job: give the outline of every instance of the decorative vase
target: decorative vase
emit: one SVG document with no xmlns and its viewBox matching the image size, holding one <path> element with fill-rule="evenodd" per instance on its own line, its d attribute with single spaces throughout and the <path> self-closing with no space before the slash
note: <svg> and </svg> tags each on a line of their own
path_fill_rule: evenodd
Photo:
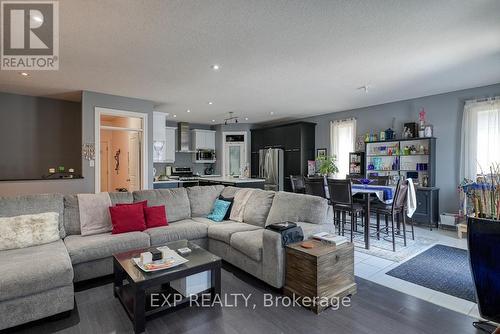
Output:
<svg viewBox="0 0 500 334">
<path fill-rule="evenodd" d="M 476 291 L 476 299 L 481 317 L 496 322 L 500 322 L 500 263 L 499 259 L 500 249 L 500 221 L 496 220 L 468 217 L 467 222 L 468 243 L 470 266 Z"/>
</svg>

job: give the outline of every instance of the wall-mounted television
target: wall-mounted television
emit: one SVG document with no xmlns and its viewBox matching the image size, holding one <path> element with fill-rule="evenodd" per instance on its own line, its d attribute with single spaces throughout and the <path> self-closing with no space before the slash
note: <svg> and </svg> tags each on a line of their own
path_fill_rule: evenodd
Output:
<svg viewBox="0 0 500 334">
<path fill-rule="evenodd" d="M 13 180 L 35 180 L 72 177 L 76 178 L 81 176 L 82 160 L 81 156 L 82 134 L 82 116 L 81 103 L 44 98 L 12 94 L 0 93 L 0 181 Z M 64 167 L 64 173 L 58 173 L 60 167 Z M 49 173 L 51 168 L 55 169 L 56 173 Z M 74 169 L 73 173 L 69 173 L 69 168 Z"/>
</svg>

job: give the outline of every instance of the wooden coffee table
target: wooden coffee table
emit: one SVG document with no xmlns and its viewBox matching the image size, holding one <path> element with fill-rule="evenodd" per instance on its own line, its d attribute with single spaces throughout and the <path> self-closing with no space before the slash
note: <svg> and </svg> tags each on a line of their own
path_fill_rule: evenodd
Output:
<svg viewBox="0 0 500 334">
<path fill-rule="evenodd" d="M 207 271 L 211 272 L 211 288 L 204 293 L 210 293 L 212 300 L 221 293 L 221 259 L 198 246 L 186 240 L 181 240 L 165 244 L 171 249 L 175 250 L 188 246 L 193 252 L 182 256 L 190 261 L 173 268 L 149 273 L 143 271 L 133 262 L 132 257 L 139 257 L 140 253 L 146 251 L 148 248 L 134 250 L 113 255 L 114 271 L 114 294 L 121 302 L 133 324 L 135 333 L 141 333 L 145 331 L 146 317 L 171 308 L 176 308 L 190 301 L 189 297 L 185 297 L 181 300 L 176 300 L 173 306 L 173 301 L 162 306 L 153 306 L 151 294 L 161 294 L 174 298 L 172 294 L 179 293 L 170 287 L 170 281 Z"/>
</svg>

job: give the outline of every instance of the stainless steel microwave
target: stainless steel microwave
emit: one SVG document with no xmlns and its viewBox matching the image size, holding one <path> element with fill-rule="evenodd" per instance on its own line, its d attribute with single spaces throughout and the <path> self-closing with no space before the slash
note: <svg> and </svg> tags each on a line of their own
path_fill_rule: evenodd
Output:
<svg viewBox="0 0 500 334">
<path fill-rule="evenodd" d="M 203 161 L 212 162 L 216 160 L 215 151 L 213 150 L 197 150 L 195 154 L 196 154 L 196 161 Z"/>
</svg>

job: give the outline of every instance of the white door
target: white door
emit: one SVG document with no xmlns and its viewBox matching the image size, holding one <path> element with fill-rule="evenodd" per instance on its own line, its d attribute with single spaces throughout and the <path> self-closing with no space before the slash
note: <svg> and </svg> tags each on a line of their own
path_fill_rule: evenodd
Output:
<svg viewBox="0 0 500 334">
<path fill-rule="evenodd" d="M 100 144 L 100 152 L 101 174 L 101 191 L 104 192 L 108 192 L 110 187 L 109 186 L 109 143 L 106 141 L 101 141 Z"/>
<path fill-rule="evenodd" d="M 127 180 L 128 184 L 127 188 L 129 192 L 135 191 L 141 189 L 140 178 L 141 173 L 140 168 L 140 146 L 141 148 L 140 134 L 137 132 L 131 132 L 129 135 L 129 141 L 128 164 L 128 178 Z"/>
<path fill-rule="evenodd" d="M 225 175 L 228 176 L 242 175 L 246 166 L 246 158 L 245 143 L 225 143 L 225 150 L 224 154 L 225 160 L 224 165 L 225 163 Z"/>
</svg>

